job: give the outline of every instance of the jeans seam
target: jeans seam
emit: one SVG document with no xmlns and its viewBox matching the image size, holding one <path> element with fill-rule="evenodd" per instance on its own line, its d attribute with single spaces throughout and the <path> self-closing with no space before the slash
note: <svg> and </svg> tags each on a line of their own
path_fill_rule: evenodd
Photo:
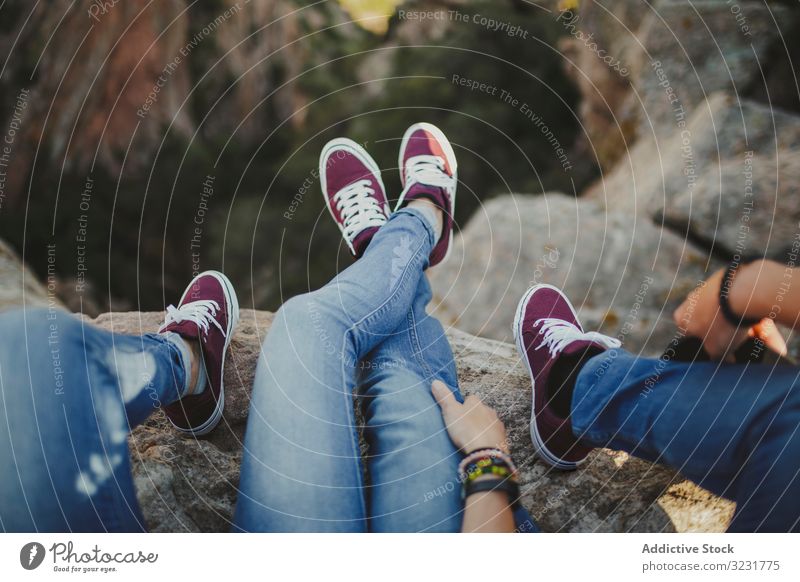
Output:
<svg viewBox="0 0 800 582">
<path fill-rule="evenodd" d="M 364 519 L 364 526 L 366 531 L 369 516 L 364 493 L 364 483 L 362 462 L 360 444 L 356 426 L 354 394 L 357 388 L 354 381 L 354 389 L 349 393 L 343 389 L 343 394 L 345 402 L 345 407 L 350 427 L 349 433 L 350 437 L 351 453 L 355 461 L 355 475 L 359 488 L 358 496 L 361 513 Z M 346 364 L 346 359 L 340 356 L 340 360 L 342 375 L 343 387 L 347 386 L 345 379 L 347 372 L 345 368 Z M 353 336 L 353 329 L 349 328 L 345 333 Z"/>
<path fill-rule="evenodd" d="M 423 356 L 418 334 L 416 328 L 416 319 L 412 308 L 408 313 L 406 317 L 409 324 L 408 326 L 409 339 L 412 345 L 415 359 L 421 367 L 424 373 L 427 378 L 432 378 L 433 376 L 432 370 Z"/>
</svg>

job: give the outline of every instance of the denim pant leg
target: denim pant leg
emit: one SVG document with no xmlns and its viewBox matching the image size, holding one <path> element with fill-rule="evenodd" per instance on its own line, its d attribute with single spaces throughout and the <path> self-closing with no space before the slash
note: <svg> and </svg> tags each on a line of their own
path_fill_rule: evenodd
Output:
<svg viewBox="0 0 800 582">
<path fill-rule="evenodd" d="M 364 256 L 320 290 L 290 299 L 279 309 L 263 347 L 256 374 L 244 449 L 239 496 L 234 520 L 235 529 L 249 531 L 366 531 L 367 517 L 353 399 L 359 360 L 400 326 L 412 304 L 434 241 L 430 226 L 418 212 L 406 209 L 395 214 L 376 234 Z"/>
<path fill-rule="evenodd" d="M 0 497 L 0 528 L 6 531 L 142 531 L 146 527 L 137 503 L 130 468 L 127 438 L 130 428 L 145 419 L 157 406 L 175 401 L 186 380 L 182 354 L 177 346 L 163 337 L 150 335 L 138 337 L 112 334 L 88 324 L 63 311 L 41 309 L 0 314 Z"/>
<path fill-rule="evenodd" d="M 439 321 L 426 313 L 425 309 L 432 296 L 428 279 L 422 278 L 416 299 L 404 322 L 360 363 L 358 389 L 364 408 L 366 420 L 366 436 L 369 443 L 368 465 L 370 480 L 367 496 L 370 531 L 380 532 L 401 531 L 460 532 L 463 519 L 463 504 L 457 470 L 462 456 L 448 436 L 439 407 L 429 390 L 434 379 L 439 379 L 451 388 L 459 401 L 463 401 L 458 385 L 455 362 L 448 339 Z M 513 511 L 518 532 L 537 532 L 538 527 L 524 508 L 520 506 Z"/>
<path fill-rule="evenodd" d="M 648 460 L 667 464 L 718 495 L 734 500 L 738 505 L 729 531 L 797 531 L 800 517 L 800 369 L 788 366 L 732 365 L 713 363 L 678 363 L 655 359 L 638 358 L 622 350 L 610 350 L 591 359 L 578 376 L 572 403 L 573 431 L 593 445 L 623 450 Z"/>
<path fill-rule="evenodd" d="M 457 532 L 461 528 L 463 504 L 461 498 L 457 471 L 461 456 L 448 436 L 440 410 L 431 393 L 431 382 L 438 378 L 451 388 L 460 401 L 453 355 L 443 328 L 437 319 L 427 314 L 424 310 L 432 295 L 427 278 L 422 278 L 414 303 L 401 325 L 370 353 L 359 365 L 359 388 L 366 419 L 366 435 L 369 445 L 368 463 L 370 486 L 367 491 L 370 531 L 432 531 Z"/>
</svg>

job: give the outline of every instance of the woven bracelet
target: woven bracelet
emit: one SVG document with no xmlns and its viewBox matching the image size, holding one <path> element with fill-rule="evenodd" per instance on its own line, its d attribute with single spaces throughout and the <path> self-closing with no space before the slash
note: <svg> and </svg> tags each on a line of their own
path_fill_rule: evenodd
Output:
<svg viewBox="0 0 800 582">
<path fill-rule="evenodd" d="M 760 257 L 751 257 L 738 261 L 731 261 L 728 265 L 720 285 L 718 300 L 721 311 L 726 321 L 735 327 L 743 326 L 750 327 L 760 322 L 761 318 L 749 318 L 735 314 L 732 309 L 729 302 L 729 294 L 739 269 L 743 266 L 753 262 Z"/>
</svg>

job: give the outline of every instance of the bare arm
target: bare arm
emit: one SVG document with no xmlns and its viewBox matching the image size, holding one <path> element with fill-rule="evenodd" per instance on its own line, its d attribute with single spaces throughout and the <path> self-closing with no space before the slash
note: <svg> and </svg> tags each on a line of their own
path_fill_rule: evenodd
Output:
<svg viewBox="0 0 800 582">
<path fill-rule="evenodd" d="M 515 528 L 514 518 L 509 505 L 508 495 L 503 492 L 481 492 L 469 496 L 466 501 L 464 520 L 462 526 L 462 532 L 473 533 L 506 533 L 513 532 Z"/>
<path fill-rule="evenodd" d="M 794 328 L 798 326 L 798 316 L 800 316 L 800 281 L 795 279 L 800 275 L 796 269 L 771 261 L 757 261 L 741 267 L 730 290 L 729 302 L 735 313 L 751 318 L 770 318 L 781 324 Z"/>
<path fill-rule="evenodd" d="M 463 451 L 471 451 L 486 448 L 497 448 L 508 454 L 508 448 L 505 429 L 494 410 L 482 403 L 479 398 L 472 396 L 466 398 L 464 404 L 458 402 L 451 391 L 441 381 L 434 381 L 432 388 L 433 394 L 440 406 L 448 432 L 454 444 Z M 472 494 L 466 500 L 465 511 L 462 532 L 514 532 L 515 525 L 507 493 L 491 491 Z M 477 480 L 492 477 L 484 475 Z"/>
<path fill-rule="evenodd" d="M 782 355 L 786 355 L 786 344 L 776 327 L 775 322 L 797 328 L 800 311 L 800 280 L 795 279 L 800 276 L 797 270 L 772 261 L 762 260 L 740 266 L 728 293 L 728 302 L 735 315 L 762 320 L 750 329 L 736 327 L 726 320 L 719 307 L 719 294 L 725 270 L 717 271 L 690 294 L 674 313 L 675 323 L 688 335 L 701 338 L 705 349 L 711 357 L 722 358 L 728 355 L 750 335 L 760 338 L 772 350 Z"/>
</svg>

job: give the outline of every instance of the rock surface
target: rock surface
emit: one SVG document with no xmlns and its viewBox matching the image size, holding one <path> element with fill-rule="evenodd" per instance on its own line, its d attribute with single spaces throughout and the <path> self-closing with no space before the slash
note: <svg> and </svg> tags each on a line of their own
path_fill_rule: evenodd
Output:
<svg viewBox="0 0 800 582">
<path fill-rule="evenodd" d="M 182 437 L 174 430 L 160 411 L 133 432 L 129 440 L 139 501 L 150 529 L 154 531 L 228 531 L 236 499 L 242 444 L 249 406 L 250 393 L 261 343 L 272 321 L 272 313 L 243 310 L 240 323 L 232 341 L 225 373 L 226 405 L 222 423 L 207 438 L 196 440 Z M 163 313 L 147 313 L 129 312 L 103 314 L 93 322 L 117 333 L 140 334 L 155 331 L 163 320 Z"/>
<path fill-rule="evenodd" d="M 593 453 L 584 469 L 574 473 L 556 472 L 534 460 L 529 435 L 530 383 L 513 346 L 451 330 L 449 335 L 456 357 L 462 391 L 477 395 L 497 409 L 508 430 L 514 456 L 519 461 L 522 478 L 523 502 L 543 529 L 549 531 L 723 531 L 732 513 L 732 504 L 712 496 L 664 468 L 654 466 L 621 453 L 602 450 Z M 130 444 L 138 497 L 150 529 L 154 531 L 227 531 L 237 496 L 238 473 L 251 384 L 260 344 L 272 321 L 272 314 L 243 309 L 226 368 L 227 406 L 221 426 L 201 441 L 177 436 L 160 412 L 132 432 Z M 112 313 L 97 318 L 97 325 L 122 333 L 142 333 L 155 330 L 163 318 L 161 313 Z"/>
<path fill-rule="evenodd" d="M 646 216 L 652 216 L 665 207 L 669 207 L 676 196 L 690 196 L 697 202 L 709 193 L 712 202 L 718 191 L 695 190 L 697 181 L 706 178 L 712 180 L 720 176 L 720 163 L 743 169 L 747 153 L 754 152 L 759 155 L 761 164 L 775 169 L 780 159 L 800 150 L 800 117 L 759 103 L 716 92 L 704 104 L 693 111 L 686 111 L 685 128 L 674 127 L 673 131 L 666 134 L 643 136 L 615 168 L 587 191 L 586 196 L 600 200 L 609 208 L 618 211 L 636 212 Z M 742 176 L 731 195 L 744 192 L 744 177 Z M 761 224 L 760 229 L 769 228 L 769 224 Z M 780 203 L 791 203 L 781 197 Z"/>
<path fill-rule="evenodd" d="M 675 235 L 658 228 L 650 220 L 631 213 L 605 211 L 598 201 L 577 199 L 558 193 L 551 193 L 539 197 L 505 196 L 491 200 L 483 206 L 457 237 L 450 261 L 432 270 L 430 275 L 437 302 L 434 310 L 445 321 L 470 333 L 499 340 L 512 341 L 511 326 L 518 301 L 532 284 L 547 283 L 563 288 L 579 310 L 587 327 L 620 337 L 628 348 L 650 355 L 660 355 L 673 335 L 672 311 L 705 276 L 707 259 L 705 254 Z"/>
<path fill-rule="evenodd" d="M 583 2 L 575 20 L 568 19 L 584 35 L 591 35 L 601 49 L 625 66 L 629 74 L 622 76 L 605 64 L 589 46 L 570 36 L 563 43 L 574 66 L 567 68 L 582 93 L 580 111 L 589 141 L 582 149 L 604 170 L 604 175 L 583 193 L 616 212 L 633 213 L 656 220 L 685 239 L 687 233 L 707 251 L 725 258 L 744 250 L 778 257 L 800 231 L 800 210 L 792 193 L 798 188 L 796 155 L 800 154 L 800 116 L 774 105 L 774 73 L 786 80 L 796 73 L 782 61 L 791 58 L 786 43 L 794 20 L 788 6 L 764 2 L 709 0 L 691 3 L 663 0 L 648 5 L 617 0 L 605 3 Z M 752 195 L 746 192 L 748 163 L 752 162 Z M 741 228 L 751 202 L 753 219 Z M 794 104 L 795 100 L 775 96 L 783 103 Z"/>
<path fill-rule="evenodd" d="M 701 106 L 707 97 L 715 92 L 738 94 L 759 82 L 764 68 L 768 69 L 774 57 L 770 53 L 787 33 L 782 23 L 790 21 L 786 6 L 752 1 L 732 3 L 722 0 L 705 0 L 691 3 L 669 0 L 647 3 L 612 0 L 604 3 L 582 2 L 579 10 L 564 12 L 557 20 L 571 34 L 559 43 L 569 59 L 567 70 L 581 91 L 580 114 L 591 145 L 585 153 L 596 158 L 602 169 L 609 170 L 615 161 L 622 160 L 635 141 L 645 138 L 667 140 L 675 129 L 675 111 L 681 108 L 688 114 Z M 606 63 L 598 54 L 607 55 Z M 584 41 L 590 37 L 594 45 Z"/>
<path fill-rule="evenodd" d="M 61 305 L 55 295 L 55 291 L 48 293 L 48 289 L 40 283 L 33 273 L 24 265 L 16 253 L 4 242 L 0 239 L 0 312 L 9 309 L 20 306 L 37 307 L 46 307 L 51 304 Z"/>
<path fill-rule="evenodd" d="M 674 229 L 689 231 L 693 237 L 726 254 L 764 252 L 769 256 L 782 259 L 784 252 L 800 235 L 800 199 L 797 195 L 800 190 L 800 147 L 775 157 L 747 152 L 737 160 L 728 159 L 720 163 L 697 181 L 692 191 L 684 190 L 670 199 L 663 211 L 663 218 Z"/>
<path fill-rule="evenodd" d="M 660 0 L 649 9 L 635 35 L 640 44 L 629 43 L 629 56 L 635 49 L 635 84 L 642 99 L 640 123 L 646 132 L 650 127 L 670 127 L 673 123 L 673 105 L 665 96 L 665 78 L 684 108 L 689 111 L 701 105 L 708 95 L 716 91 L 739 92 L 760 75 L 760 65 L 767 57 L 767 51 L 777 39 L 779 33 L 774 21 L 786 16 L 786 9 L 779 5 L 767 6 L 765 2 L 745 1 L 737 2 L 735 7 L 725 0 L 703 0 L 690 3 L 672 0 Z M 663 76 L 656 75 L 654 63 L 660 63 Z"/>
</svg>

